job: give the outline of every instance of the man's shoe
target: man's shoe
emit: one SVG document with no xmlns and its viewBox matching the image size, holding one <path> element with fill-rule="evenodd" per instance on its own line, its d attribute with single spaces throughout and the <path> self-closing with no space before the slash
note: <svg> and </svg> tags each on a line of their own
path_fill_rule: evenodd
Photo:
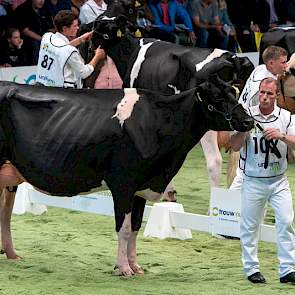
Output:
<svg viewBox="0 0 295 295">
<path fill-rule="evenodd" d="M 283 283 L 290 283 L 295 284 L 295 272 L 291 272 L 286 275 L 280 278 L 280 282 Z"/>
<path fill-rule="evenodd" d="M 249 276 L 248 275 L 248 280 L 253 283 L 265 283 L 266 281 L 264 277 L 260 272 L 257 272 L 253 274 Z"/>
</svg>

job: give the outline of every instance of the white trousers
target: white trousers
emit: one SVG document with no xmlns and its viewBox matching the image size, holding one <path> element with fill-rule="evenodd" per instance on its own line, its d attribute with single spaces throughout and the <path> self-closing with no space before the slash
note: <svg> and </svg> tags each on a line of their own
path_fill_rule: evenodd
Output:
<svg viewBox="0 0 295 295">
<path fill-rule="evenodd" d="M 276 222 L 277 242 L 277 246 L 279 265 L 279 276 L 281 277 L 295 270 L 295 233 L 292 225 L 294 216 L 291 192 L 289 186 L 286 176 L 281 176 L 273 178 L 252 178 L 244 176 L 241 192 L 241 213 L 240 236 L 242 251 L 242 260 L 245 273 L 248 277 L 259 270 L 259 263 L 257 253 L 258 249 L 259 227 L 263 218 L 265 205 L 268 201 L 274 210 Z"/>
<path fill-rule="evenodd" d="M 243 181 L 243 173 L 242 171 L 238 166 L 236 170 L 236 175 L 229 189 L 234 190 L 241 190 L 242 185 Z"/>
</svg>

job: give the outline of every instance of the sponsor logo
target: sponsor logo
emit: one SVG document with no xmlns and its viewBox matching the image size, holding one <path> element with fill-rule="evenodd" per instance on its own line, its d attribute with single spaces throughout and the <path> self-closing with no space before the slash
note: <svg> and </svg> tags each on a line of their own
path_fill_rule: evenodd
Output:
<svg viewBox="0 0 295 295">
<path fill-rule="evenodd" d="M 43 50 L 47 51 L 48 47 L 48 44 L 45 43 L 42 48 Z"/>
<path fill-rule="evenodd" d="M 238 211 L 234 211 L 222 209 L 217 207 L 213 207 L 211 210 L 212 216 L 217 217 L 217 216 L 225 218 L 223 217 L 231 217 L 240 218 L 240 212 Z"/>
<path fill-rule="evenodd" d="M 30 74 L 26 79 L 25 77 L 23 81 L 19 81 L 18 76 L 19 75 L 15 75 L 12 80 L 14 82 L 18 83 L 31 85 L 35 84 L 36 80 L 36 75 L 34 74 Z"/>
</svg>

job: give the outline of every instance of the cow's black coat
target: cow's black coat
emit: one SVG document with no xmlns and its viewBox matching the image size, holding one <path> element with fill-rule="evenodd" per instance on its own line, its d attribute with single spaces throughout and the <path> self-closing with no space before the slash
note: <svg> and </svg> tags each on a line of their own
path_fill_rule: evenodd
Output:
<svg viewBox="0 0 295 295">
<path fill-rule="evenodd" d="M 123 90 L 85 90 L 50 88 L 22 85 L 5 82 L 0 82 L 1 117 L 0 122 L 4 135 L 6 148 L 1 151 L 1 155 L 12 162 L 26 179 L 35 186 L 54 195 L 64 195 L 71 196 L 98 186 L 105 180 L 113 195 L 116 215 L 116 229 L 120 229 L 126 213 L 132 212 L 134 192 L 148 188 L 161 193 L 180 168 L 188 152 L 200 139 L 207 130 L 229 130 L 230 127 L 222 112 L 230 113 L 234 107 L 232 125 L 239 130 L 248 130 L 252 124 L 240 105 L 236 106 L 231 87 L 227 88 L 225 83 L 217 87 L 209 81 L 196 88 L 174 96 L 164 96 L 157 93 L 144 90 L 138 90 L 140 97 L 134 108 L 131 116 L 121 127 L 117 118 L 111 118 L 115 113 L 117 105 L 124 95 Z M 209 102 L 222 113 L 207 110 Z M 141 220 L 132 223 L 134 230 L 140 226 Z M 205 102 L 196 102 L 196 92 Z"/>
</svg>

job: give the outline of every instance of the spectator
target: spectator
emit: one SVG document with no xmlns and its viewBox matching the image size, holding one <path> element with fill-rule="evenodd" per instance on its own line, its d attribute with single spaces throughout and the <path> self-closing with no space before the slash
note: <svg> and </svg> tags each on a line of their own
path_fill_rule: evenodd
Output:
<svg viewBox="0 0 295 295">
<path fill-rule="evenodd" d="M 113 89 L 118 88 L 122 88 L 122 81 L 118 73 L 116 66 L 113 61 L 109 56 L 106 56 L 105 59 L 100 62 L 95 70 L 98 74 L 94 82 L 91 80 L 85 82 L 86 86 L 91 88 L 93 87 L 97 89 L 105 89 L 109 88 Z M 107 4 L 102 0 L 89 0 L 84 3 L 80 10 L 79 18 L 82 24 L 88 24 L 92 22 L 107 9 Z"/>
<path fill-rule="evenodd" d="M 82 24 L 87 24 L 92 22 L 100 15 L 105 12 L 107 8 L 107 4 L 103 1 L 105 0 L 89 0 L 83 4 L 80 8 L 80 10 L 79 19 Z"/>
<path fill-rule="evenodd" d="M 183 30 L 187 31 L 188 37 L 191 43 L 195 43 L 196 39 L 191 20 L 188 13 L 182 4 L 178 3 L 174 0 L 151 0 L 149 3 L 149 7 L 151 11 L 153 18 L 153 22 L 152 29 L 150 32 L 150 36 L 152 37 L 171 42 L 175 42 L 178 43 L 178 39 L 177 34 Z M 180 21 L 180 26 L 177 26 L 176 20 Z"/>
<path fill-rule="evenodd" d="M 0 16 L 6 16 L 7 14 L 6 8 L 4 4 L 4 1 L 2 0 L 0 0 Z"/>
<path fill-rule="evenodd" d="M 220 21 L 223 26 L 223 30 L 226 34 L 225 38 L 228 40 L 224 42 L 227 43 L 227 49 L 233 52 L 237 52 L 236 32 L 234 27 L 229 17 L 227 10 L 227 4 L 225 0 L 218 0 L 219 15 Z"/>
<path fill-rule="evenodd" d="M 265 32 L 274 27 L 279 25 L 283 23 L 281 12 L 281 0 L 256 0 L 254 17 L 253 19 L 253 23 L 251 26 L 253 31 L 256 32 Z"/>
<path fill-rule="evenodd" d="M 79 15 L 81 6 L 87 1 L 84 0 L 71 0 L 71 8 L 72 12 L 76 14 L 77 15 Z"/>
<path fill-rule="evenodd" d="M 11 2 L 12 6 L 12 10 L 15 10 L 19 5 L 23 4 L 26 0 L 12 0 Z"/>
<path fill-rule="evenodd" d="M 242 251 L 242 260 L 245 274 L 250 282 L 255 283 L 265 283 L 266 281 L 260 270 L 257 254 L 258 248 L 259 227 L 263 216 L 265 205 L 269 202 L 274 209 L 276 224 L 280 283 L 295 283 L 295 233 L 292 225 L 294 216 L 291 193 L 285 172 L 287 168 L 287 147 L 295 148 L 295 117 L 288 111 L 279 108 L 275 103 L 279 93 L 278 87 L 276 79 L 270 78 L 266 78 L 260 82 L 259 91 L 259 105 L 251 107 L 249 111 L 257 123 L 256 127 L 249 132 L 236 132 L 231 137 L 231 142 L 233 150 L 237 151 L 241 148 L 241 155 L 245 160 L 245 165 L 243 171 L 243 181 L 241 193 L 241 213 L 240 236 Z"/>
<path fill-rule="evenodd" d="M 49 11 L 52 17 L 54 17 L 59 11 L 64 10 L 71 10 L 71 1 L 69 0 L 45 0 L 45 4 L 44 7 L 45 7 L 47 11 Z"/>
<path fill-rule="evenodd" d="M 24 39 L 24 46 L 29 64 L 33 65 L 37 64 L 38 58 L 38 54 L 40 46 L 41 39 L 43 34 L 50 30 L 53 30 L 53 25 L 52 18 L 49 12 L 42 9 L 44 5 L 44 0 L 28 0 L 16 8 L 13 14 L 13 19 L 15 26 L 19 28 L 22 35 Z"/>
<path fill-rule="evenodd" d="M 188 4 L 188 10 L 193 20 L 194 25 L 196 30 L 197 41 L 196 45 L 204 48 L 213 47 L 211 48 L 217 47 L 223 49 L 227 49 L 228 40 L 226 35 L 222 29 L 223 27 L 220 21 L 219 14 L 218 5 L 216 0 L 191 0 Z"/>
<path fill-rule="evenodd" d="M 270 77 L 277 80 L 277 76 L 285 74 L 287 67 L 287 57 L 288 53 L 284 48 L 276 46 L 270 46 L 265 49 L 262 56 L 264 64 L 257 66 L 253 71 L 248 79 L 242 92 L 239 99 L 239 103 L 241 103 L 246 110 L 251 106 L 256 105 L 258 102 L 259 86 L 261 81 L 266 78 Z M 236 176 L 233 182 L 230 187 L 230 189 L 241 189 L 243 179 L 241 170 L 244 166 L 242 157 L 240 160 L 240 168 L 238 167 L 236 171 Z"/>
<path fill-rule="evenodd" d="M 255 0 L 227 0 L 228 13 L 231 20 L 235 28 L 238 42 L 243 53 L 244 52 L 253 52 L 257 51 L 254 32 L 252 30 L 251 26 L 251 22 L 254 18 L 255 4 Z"/>
<path fill-rule="evenodd" d="M 8 28 L 6 31 L 4 40 L 1 42 L 0 47 L 0 66 L 3 67 L 12 67 L 23 66 L 27 65 L 25 58 L 25 54 L 22 48 L 23 42 L 23 41 L 20 37 L 20 33 L 18 29 L 14 28 Z"/>
<path fill-rule="evenodd" d="M 288 25 L 294 26 L 295 24 L 295 0 L 281 0 L 280 6 L 281 8 L 282 17 L 283 21 L 284 22 Z"/>
<path fill-rule="evenodd" d="M 78 17 L 71 10 L 62 10 L 54 17 L 54 22 L 57 32 L 53 33 L 50 32 L 43 35 L 42 39 L 38 62 L 36 80 L 37 82 L 46 86 L 69 87 L 82 88 L 82 80 L 91 75 L 97 63 L 105 57 L 104 50 L 100 49 L 97 49 L 93 58 L 89 63 L 85 65 L 84 61 L 78 51 L 75 47 L 84 42 L 92 37 L 92 33 L 86 33 L 76 39 L 76 35 L 79 28 L 78 23 Z"/>
</svg>

